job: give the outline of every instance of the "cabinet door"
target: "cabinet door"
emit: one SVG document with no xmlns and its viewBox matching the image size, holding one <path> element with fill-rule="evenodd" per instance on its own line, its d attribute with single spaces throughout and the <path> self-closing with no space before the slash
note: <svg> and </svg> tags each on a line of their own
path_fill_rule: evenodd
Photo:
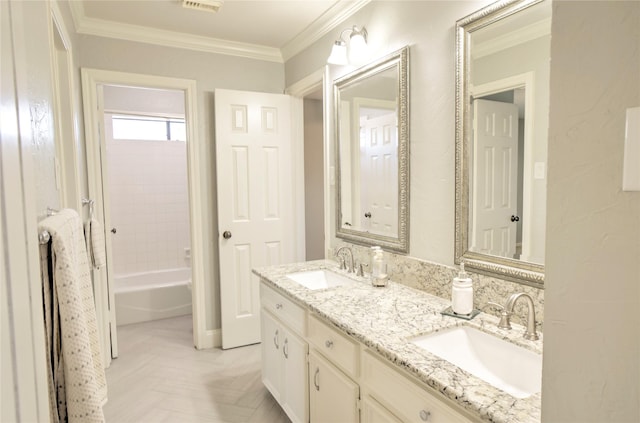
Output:
<svg viewBox="0 0 640 423">
<path fill-rule="evenodd" d="M 357 423 L 359 419 L 358 405 L 359 393 L 359 386 L 355 383 L 329 362 L 312 350 L 309 354 L 309 377 L 310 423 L 334 423 L 338 422 L 345 423 Z"/>
<path fill-rule="evenodd" d="M 401 423 L 403 422 L 399 419 L 374 399 L 367 395 L 362 401 L 362 423 Z"/>
<path fill-rule="evenodd" d="M 281 344 L 283 337 L 279 325 L 270 314 L 263 309 L 261 312 L 261 337 L 262 341 L 261 345 L 262 353 L 262 381 L 277 401 L 280 402 L 281 398 L 282 376 Z"/>
<path fill-rule="evenodd" d="M 284 340 L 281 349 L 281 358 L 283 361 L 283 382 L 281 390 L 282 396 L 282 406 L 285 411 L 293 423 L 306 423 L 309 421 L 308 416 L 308 385 L 307 360 L 308 344 L 288 330 L 283 329 Z"/>
</svg>

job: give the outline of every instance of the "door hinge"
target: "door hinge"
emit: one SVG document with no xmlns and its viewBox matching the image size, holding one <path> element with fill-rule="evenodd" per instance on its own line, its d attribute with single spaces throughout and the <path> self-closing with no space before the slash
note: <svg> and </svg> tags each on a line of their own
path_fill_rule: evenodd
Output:
<svg viewBox="0 0 640 423">
<path fill-rule="evenodd" d="M 357 398 L 356 401 L 356 408 L 357 410 L 361 410 L 361 402 L 360 398 Z"/>
</svg>

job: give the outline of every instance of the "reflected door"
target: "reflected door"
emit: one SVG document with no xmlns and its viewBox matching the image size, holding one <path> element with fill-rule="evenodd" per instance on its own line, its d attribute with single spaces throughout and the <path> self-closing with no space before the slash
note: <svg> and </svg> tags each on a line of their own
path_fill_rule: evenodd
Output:
<svg viewBox="0 0 640 423">
<path fill-rule="evenodd" d="M 518 218 L 517 213 L 518 120 L 518 108 L 513 104 L 477 99 L 474 103 L 474 131 L 472 200 L 471 242 L 470 249 L 475 252 L 513 258 L 516 252 L 516 230 Z"/>
<path fill-rule="evenodd" d="M 293 216 L 292 151 L 290 97 L 284 95 L 224 90 L 215 90 L 216 152 L 218 205 L 222 347 L 226 349 L 260 342 L 260 321 L 259 278 L 251 272 L 254 267 L 282 264 L 293 261 L 293 241 L 294 233 Z"/>
<path fill-rule="evenodd" d="M 396 236 L 398 232 L 398 190 L 397 123 L 395 111 L 382 110 L 387 113 L 380 116 L 372 117 L 365 116 L 360 118 L 361 176 L 362 197 L 361 204 L 361 219 L 364 229 L 373 233 L 391 236 Z"/>
</svg>

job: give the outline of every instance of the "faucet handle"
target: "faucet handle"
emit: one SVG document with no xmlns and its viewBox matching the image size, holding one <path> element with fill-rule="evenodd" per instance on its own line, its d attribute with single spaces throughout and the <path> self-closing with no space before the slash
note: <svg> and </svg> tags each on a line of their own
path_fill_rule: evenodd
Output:
<svg viewBox="0 0 640 423">
<path fill-rule="evenodd" d="M 498 327 L 502 329 L 511 329 L 510 321 L 510 317 L 512 313 L 508 312 L 504 306 L 493 302 L 488 302 L 487 304 L 495 307 L 501 310 L 500 319 L 499 324 L 498 322 Z"/>
<path fill-rule="evenodd" d="M 499 310 L 503 311 L 505 310 L 504 306 L 494 302 L 489 301 L 488 303 L 487 301 L 487 305 L 493 306 L 499 309 Z"/>
<path fill-rule="evenodd" d="M 335 256 L 338 258 L 339 264 L 339 269 L 341 270 L 345 270 L 346 268 L 345 258 L 340 255 Z"/>
<path fill-rule="evenodd" d="M 363 263 L 360 263 L 360 264 L 356 266 L 356 276 L 364 276 L 364 268 L 367 267 L 368 267 L 368 265 Z"/>
</svg>

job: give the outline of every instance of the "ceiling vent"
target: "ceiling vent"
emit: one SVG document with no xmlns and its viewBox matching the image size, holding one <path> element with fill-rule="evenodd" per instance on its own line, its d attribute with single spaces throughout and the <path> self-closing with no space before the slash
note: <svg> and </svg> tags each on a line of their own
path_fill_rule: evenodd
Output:
<svg viewBox="0 0 640 423">
<path fill-rule="evenodd" d="M 182 0 L 182 6 L 186 8 L 207 11 L 212 13 L 216 13 L 223 4 L 223 0 Z"/>
</svg>

